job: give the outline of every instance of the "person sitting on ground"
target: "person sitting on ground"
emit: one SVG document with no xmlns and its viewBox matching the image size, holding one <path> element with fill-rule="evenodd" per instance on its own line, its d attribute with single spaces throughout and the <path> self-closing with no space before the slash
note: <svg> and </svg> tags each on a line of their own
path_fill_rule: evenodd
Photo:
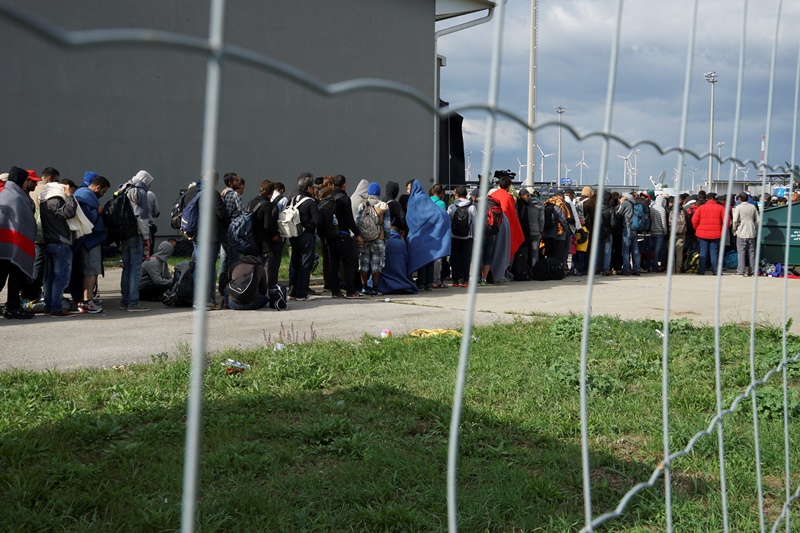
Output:
<svg viewBox="0 0 800 533">
<path fill-rule="evenodd" d="M 253 310 L 263 308 L 268 302 L 268 289 L 266 271 L 261 265 L 259 259 L 253 256 L 244 256 L 238 261 L 230 265 L 225 285 L 223 289 L 223 298 L 228 307 L 233 310 Z"/>
<path fill-rule="evenodd" d="M 360 249 L 359 258 L 359 268 L 362 284 L 362 294 L 377 295 L 380 274 L 385 264 L 385 256 L 386 242 L 391 231 L 389 209 L 387 204 L 380 200 L 380 186 L 375 182 L 371 182 L 368 188 L 368 197 L 360 205 L 355 222 L 360 234 L 363 244 Z M 372 285 L 371 289 L 367 287 L 367 283 L 371 273 Z"/>
<path fill-rule="evenodd" d="M 168 241 L 162 242 L 159 246 L 156 253 L 143 262 L 142 265 L 139 287 L 139 294 L 140 300 L 149 301 L 162 301 L 164 293 L 172 289 L 174 281 L 169 269 L 168 260 L 172 255 L 174 251 L 174 247 L 177 242 L 173 238 Z"/>
</svg>

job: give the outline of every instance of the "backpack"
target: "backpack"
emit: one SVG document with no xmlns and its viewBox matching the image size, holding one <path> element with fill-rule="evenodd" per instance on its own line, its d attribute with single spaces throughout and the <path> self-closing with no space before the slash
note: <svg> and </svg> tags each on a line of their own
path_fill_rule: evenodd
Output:
<svg viewBox="0 0 800 533">
<path fill-rule="evenodd" d="M 186 204 L 182 211 L 181 216 L 180 230 L 187 239 L 192 240 L 197 236 L 199 212 L 199 200 L 203 191 L 198 191 L 196 195 Z"/>
<path fill-rule="evenodd" d="M 255 275 L 255 268 L 249 272 L 234 279 L 230 280 L 227 284 L 227 293 L 229 298 L 238 305 L 247 305 L 253 303 L 257 294 L 257 283 Z"/>
<path fill-rule="evenodd" d="M 528 281 L 532 279 L 532 272 L 528 263 L 528 253 L 529 249 L 527 243 L 523 243 L 516 252 L 510 269 L 514 281 Z"/>
<path fill-rule="evenodd" d="M 120 242 L 135 236 L 138 232 L 138 223 L 134 214 L 131 202 L 127 195 L 132 186 L 128 185 L 114 194 L 114 197 L 105 204 L 103 215 L 103 221 L 105 225 L 109 242 Z"/>
<path fill-rule="evenodd" d="M 498 202 L 492 198 L 487 198 L 487 205 L 486 220 L 487 222 L 486 233 L 491 235 L 499 233 L 500 228 L 502 223 L 503 215 L 502 209 L 499 202 Z"/>
<path fill-rule="evenodd" d="M 236 251 L 242 255 L 258 255 L 258 246 L 255 238 L 254 227 L 254 214 L 257 209 L 267 201 L 263 201 L 258 203 L 253 211 L 247 210 L 232 220 L 228 229 L 228 242 Z"/>
<path fill-rule="evenodd" d="M 279 284 L 275 284 L 268 291 L 268 303 L 269 307 L 280 311 L 287 310 L 288 304 L 287 291 L 285 285 Z"/>
<path fill-rule="evenodd" d="M 561 209 L 552 203 L 545 203 L 544 208 L 545 215 L 544 220 L 544 231 L 551 231 L 559 228 L 559 220 L 558 213 L 557 209 Z"/>
<path fill-rule="evenodd" d="M 468 209 L 471 204 L 466 205 L 457 206 L 453 214 L 451 225 L 452 235 L 458 237 L 469 237 L 470 231 L 470 226 L 469 213 Z"/>
<path fill-rule="evenodd" d="M 532 272 L 532 279 L 539 281 L 556 280 L 561 280 L 565 277 L 563 266 L 560 261 L 559 261 L 553 257 L 540 257 L 536 264 L 534 266 Z"/>
<path fill-rule="evenodd" d="M 633 205 L 633 213 L 631 221 L 631 230 L 638 232 L 649 232 L 651 227 L 650 207 L 637 202 Z"/>
<path fill-rule="evenodd" d="M 378 214 L 375 208 L 365 199 L 362 204 L 363 208 L 359 217 L 358 228 L 362 238 L 366 242 L 376 241 L 380 236 L 382 226 L 380 222 Z"/>
<path fill-rule="evenodd" d="M 175 265 L 174 277 L 178 279 L 173 286 L 172 290 L 165 292 L 163 301 L 164 305 L 171 307 L 192 306 L 194 297 L 194 271 L 195 265 L 193 261 L 185 261 Z"/>
<path fill-rule="evenodd" d="M 288 203 L 284 210 L 279 213 L 278 220 L 278 233 L 284 238 L 291 238 L 296 237 L 301 234 L 304 230 L 300 217 L 299 206 L 304 202 L 312 198 L 305 196 L 298 201 L 296 196 L 292 201 Z"/>
<path fill-rule="evenodd" d="M 322 223 L 317 229 L 318 237 L 331 239 L 333 238 L 337 238 L 339 234 L 339 226 L 335 211 L 336 203 L 336 198 L 330 195 L 320 201 L 318 207 L 321 217 Z"/>
<path fill-rule="evenodd" d="M 188 189 L 181 189 L 179 195 L 175 201 L 170 211 L 170 227 L 176 230 L 180 230 L 181 226 L 181 220 L 182 212 L 184 208 L 183 201 L 184 203 L 184 197 Z"/>
</svg>

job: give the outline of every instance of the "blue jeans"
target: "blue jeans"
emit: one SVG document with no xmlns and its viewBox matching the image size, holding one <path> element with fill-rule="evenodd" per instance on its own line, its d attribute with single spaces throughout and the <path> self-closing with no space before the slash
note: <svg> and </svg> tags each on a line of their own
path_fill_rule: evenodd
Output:
<svg viewBox="0 0 800 533">
<path fill-rule="evenodd" d="M 210 274 L 208 282 L 209 282 L 209 302 L 215 302 L 217 281 L 216 268 L 216 263 L 220 250 L 220 242 L 211 242 L 211 255 L 209 259 L 209 268 Z M 198 243 L 195 239 L 193 242 L 193 249 L 194 249 L 192 258 L 197 264 L 198 258 Z M 194 279 L 197 281 L 197 277 Z"/>
<path fill-rule="evenodd" d="M 699 257 L 698 274 L 701 275 L 705 274 L 706 265 L 710 255 L 712 274 L 716 275 L 717 271 L 717 264 L 719 249 L 719 239 L 708 239 L 698 238 L 700 247 L 699 252 Z"/>
<path fill-rule="evenodd" d="M 144 240 L 142 236 L 138 234 L 121 242 L 122 252 L 123 270 L 121 280 L 121 305 L 125 307 L 139 306 L 139 286 L 144 249 Z"/>
<path fill-rule="evenodd" d="M 622 262 L 623 274 L 630 273 L 631 269 L 630 258 L 633 257 L 633 264 L 632 268 L 634 273 L 640 273 L 640 256 L 638 242 L 638 234 L 630 228 L 625 228 L 623 228 L 622 237 Z"/>
<path fill-rule="evenodd" d="M 662 257 L 663 251 L 665 247 L 665 235 L 651 235 L 651 241 L 653 253 L 653 261 L 651 266 L 651 270 L 655 271 L 659 268 Z M 663 267 L 666 267 L 666 259 L 663 264 Z"/>
<path fill-rule="evenodd" d="M 606 241 L 603 242 L 603 255 L 602 272 L 610 273 L 610 268 L 612 249 L 613 240 L 610 236 Z"/>
<path fill-rule="evenodd" d="M 256 310 L 262 308 L 267 305 L 268 301 L 268 295 L 258 295 L 253 303 L 242 305 L 235 302 L 230 298 L 228 294 L 227 287 L 224 287 L 222 296 L 226 299 L 228 306 L 231 310 Z"/>
<path fill-rule="evenodd" d="M 62 300 L 63 294 L 69 282 L 71 274 L 72 258 L 72 250 L 71 245 L 62 243 L 52 244 L 45 244 L 45 251 L 44 258 L 45 262 L 44 285 L 44 291 L 45 309 L 49 309 L 51 313 L 57 313 L 62 311 Z"/>
</svg>

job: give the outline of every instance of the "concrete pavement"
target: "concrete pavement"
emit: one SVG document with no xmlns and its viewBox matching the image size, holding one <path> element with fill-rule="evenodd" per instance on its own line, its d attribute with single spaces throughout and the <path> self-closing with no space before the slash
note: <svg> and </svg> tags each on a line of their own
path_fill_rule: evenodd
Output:
<svg viewBox="0 0 800 533">
<path fill-rule="evenodd" d="M 107 269 L 106 278 L 101 278 L 100 289 L 104 312 L 96 315 L 79 315 L 73 318 L 53 318 L 41 315 L 26 321 L 0 319 L 0 370 L 15 368 L 40 370 L 111 366 L 150 361 L 150 355 L 165 352 L 172 358 L 192 342 L 193 310 L 185 308 L 168 308 L 157 302 L 149 303 L 153 310 L 148 313 L 129 313 L 118 309 L 120 269 Z M 413 295 L 392 295 L 357 300 L 331 299 L 329 294 L 307 302 L 289 302 L 289 310 L 282 312 L 268 309 L 240 312 L 225 310 L 208 312 L 208 348 L 215 351 L 233 347 L 247 348 L 265 346 L 265 335 L 274 341 L 281 331 L 293 330 L 301 338 L 335 339 L 355 340 L 366 334 L 378 336 L 385 327 L 397 335 L 419 328 L 458 328 L 463 325 L 467 300 L 467 288 L 451 288 Z M 513 320 L 517 316 L 546 313 L 584 313 L 588 277 L 570 277 L 560 281 L 538 282 L 514 282 L 478 288 L 475 323 L 480 325 Z M 653 319 L 661 321 L 664 317 L 666 276 L 662 274 L 644 274 L 640 277 L 597 277 L 591 306 L 593 315 L 609 315 L 627 319 Z M 670 318 L 688 317 L 697 324 L 714 324 L 716 279 L 709 274 L 705 276 L 681 274 L 673 278 Z M 720 317 L 723 323 L 750 324 L 753 279 L 726 274 L 722 278 Z M 780 325 L 783 303 L 783 279 L 759 278 L 756 320 L 761 324 Z M 800 318 L 800 299 L 795 297 L 788 303 L 788 316 Z M 799 295 L 800 280 L 789 280 L 789 294 Z M 800 335 L 800 321 L 796 320 L 790 329 Z"/>
</svg>

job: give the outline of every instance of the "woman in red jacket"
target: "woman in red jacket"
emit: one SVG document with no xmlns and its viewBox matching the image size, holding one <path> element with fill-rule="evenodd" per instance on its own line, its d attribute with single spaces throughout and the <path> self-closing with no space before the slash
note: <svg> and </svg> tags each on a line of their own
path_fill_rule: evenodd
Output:
<svg viewBox="0 0 800 533">
<path fill-rule="evenodd" d="M 720 241 L 723 231 L 725 208 L 717 202 L 717 197 L 715 193 L 708 193 L 706 203 L 697 208 L 691 220 L 700 245 L 699 256 L 698 275 L 704 275 L 707 262 L 710 255 L 712 274 L 716 275 Z"/>
</svg>

